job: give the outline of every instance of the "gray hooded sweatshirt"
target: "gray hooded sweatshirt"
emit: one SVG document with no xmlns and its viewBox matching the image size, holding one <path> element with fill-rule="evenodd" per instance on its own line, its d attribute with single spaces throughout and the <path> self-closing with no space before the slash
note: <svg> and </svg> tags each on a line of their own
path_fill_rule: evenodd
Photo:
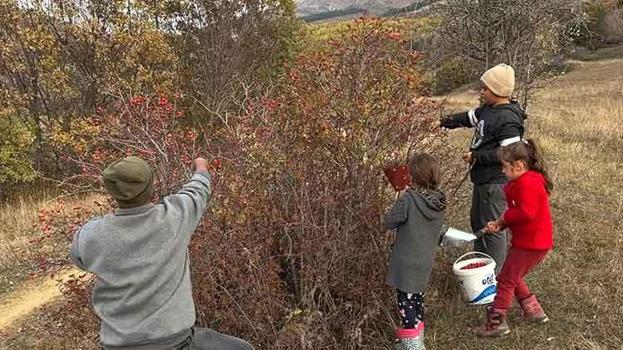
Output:
<svg viewBox="0 0 623 350">
<path fill-rule="evenodd" d="M 386 278 L 388 284 L 401 291 L 409 293 L 423 293 L 427 287 L 435 258 L 435 254 L 441 234 L 441 229 L 444 219 L 444 211 L 446 204 L 445 195 L 440 191 L 432 191 L 409 189 L 402 195 L 385 215 L 383 224 L 389 229 L 397 229 L 396 235 L 389 261 L 389 266 Z"/>
<path fill-rule="evenodd" d="M 166 197 L 158 205 L 148 204 L 140 207 L 120 209 L 113 214 L 88 222 L 75 233 L 70 253 L 71 259 L 80 268 L 96 275 L 92 301 L 96 313 L 101 319 L 100 341 L 107 348 L 125 347 L 154 344 L 174 344 L 190 335 L 190 329 L 195 321 L 195 312 L 190 275 L 188 247 L 191 236 L 199 223 L 206 207 L 210 194 L 210 175 L 206 172 L 197 172 L 187 184 L 177 193 Z"/>
</svg>

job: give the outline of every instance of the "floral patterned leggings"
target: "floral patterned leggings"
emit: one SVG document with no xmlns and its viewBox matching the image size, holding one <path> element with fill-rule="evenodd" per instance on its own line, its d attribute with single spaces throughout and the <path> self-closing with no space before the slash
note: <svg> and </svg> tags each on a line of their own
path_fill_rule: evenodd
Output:
<svg viewBox="0 0 623 350">
<path fill-rule="evenodd" d="M 408 293 L 398 290 L 397 291 L 397 298 L 398 308 L 402 322 L 402 328 L 407 329 L 414 329 L 419 323 L 423 321 L 424 315 L 424 304 L 423 293 Z"/>
</svg>

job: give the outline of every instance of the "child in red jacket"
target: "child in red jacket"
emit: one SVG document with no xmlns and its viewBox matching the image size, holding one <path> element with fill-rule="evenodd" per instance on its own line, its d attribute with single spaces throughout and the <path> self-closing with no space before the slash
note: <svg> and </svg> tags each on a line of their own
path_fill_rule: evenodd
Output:
<svg viewBox="0 0 623 350">
<path fill-rule="evenodd" d="M 485 324 L 476 331 L 478 335 L 488 337 L 505 335 L 510 332 L 506 320 L 507 313 L 512 306 L 513 298 L 516 297 L 523 311 L 524 317 L 527 321 L 542 323 L 547 322 L 548 318 L 536 298 L 530 291 L 524 280 L 525 276 L 539 264 L 553 247 L 553 228 L 549 202 L 549 195 L 553 187 L 540 151 L 532 139 L 514 143 L 499 150 L 504 172 L 510 181 L 504 188 L 508 208 L 499 219 L 488 223 L 485 229 L 486 233 L 493 234 L 507 227 L 512 231 L 511 247 L 501 271 L 497 276 L 497 293 L 492 306 L 487 306 L 487 319 Z"/>
</svg>

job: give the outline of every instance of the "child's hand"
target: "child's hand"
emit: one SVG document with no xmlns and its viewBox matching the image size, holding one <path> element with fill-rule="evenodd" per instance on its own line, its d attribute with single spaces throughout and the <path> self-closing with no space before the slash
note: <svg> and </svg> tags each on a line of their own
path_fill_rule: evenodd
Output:
<svg viewBox="0 0 623 350">
<path fill-rule="evenodd" d="M 488 234 L 492 234 L 500 231 L 501 230 L 501 226 L 499 222 L 496 220 L 497 221 L 492 221 L 488 222 L 485 228 L 484 227 L 484 232 Z"/>
<path fill-rule="evenodd" d="M 404 190 L 399 190 L 401 191 L 396 191 L 395 194 L 395 200 L 397 201 L 404 192 Z"/>
<path fill-rule="evenodd" d="M 463 159 L 466 163 L 471 164 L 473 159 L 472 154 L 472 152 L 467 152 L 468 153 L 464 153 L 462 156 Z"/>
<path fill-rule="evenodd" d="M 399 200 L 397 199 L 404 194 L 409 188 L 408 184 L 405 188 L 399 191 L 396 191 L 395 200 Z"/>
<path fill-rule="evenodd" d="M 506 226 L 503 220 L 500 217 L 500 219 L 493 221 L 488 222 L 485 228 L 484 229 L 485 232 L 491 234 L 496 233 L 503 230 Z"/>
</svg>

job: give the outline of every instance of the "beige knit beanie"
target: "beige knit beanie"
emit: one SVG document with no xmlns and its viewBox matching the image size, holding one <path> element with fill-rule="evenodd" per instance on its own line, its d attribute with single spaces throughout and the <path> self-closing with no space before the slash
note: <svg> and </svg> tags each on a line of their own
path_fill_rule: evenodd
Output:
<svg viewBox="0 0 623 350">
<path fill-rule="evenodd" d="M 515 81 L 514 69 L 510 66 L 502 63 L 488 70 L 482 75 L 480 80 L 496 95 L 502 97 L 510 97 L 512 94 L 514 89 Z"/>
</svg>

